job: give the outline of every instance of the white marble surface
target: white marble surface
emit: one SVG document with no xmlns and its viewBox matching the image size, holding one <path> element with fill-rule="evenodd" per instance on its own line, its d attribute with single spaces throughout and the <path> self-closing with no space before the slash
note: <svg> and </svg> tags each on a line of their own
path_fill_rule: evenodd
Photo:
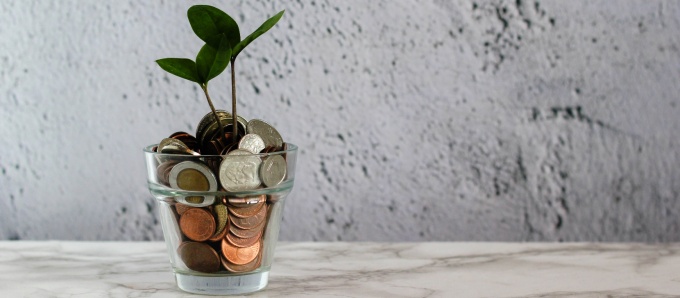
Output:
<svg viewBox="0 0 680 298">
<path fill-rule="evenodd" d="M 279 244 L 268 288 L 251 296 L 256 297 L 676 297 L 680 296 L 680 244 L 572 244 L 478 243 L 283 243 Z M 186 297 L 195 296 L 181 291 L 175 286 L 163 242 L 0 242 L 0 292 L 2 297 Z"/>
</svg>

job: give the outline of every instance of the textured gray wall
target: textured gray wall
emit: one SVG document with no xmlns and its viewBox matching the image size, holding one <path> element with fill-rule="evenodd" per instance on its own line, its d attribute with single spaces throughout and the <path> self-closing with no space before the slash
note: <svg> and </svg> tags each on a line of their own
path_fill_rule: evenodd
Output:
<svg viewBox="0 0 680 298">
<path fill-rule="evenodd" d="M 280 8 L 288 11 L 278 26 L 250 46 L 237 62 L 241 113 L 248 118 L 262 118 L 274 124 L 287 140 L 301 148 L 295 189 L 285 210 L 282 240 L 495 240 L 680 241 L 680 119 L 678 115 L 680 87 L 680 1 L 358 1 L 205 1 L 235 15 L 245 35 Z M 0 149 L 0 239 L 162 239 L 155 203 L 146 189 L 142 148 L 178 130 L 192 131 L 208 109 L 197 87 L 162 72 L 153 61 L 165 57 L 192 57 L 201 46 L 185 19 L 188 1 L 2 1 L 0 2 Z M 229 109 L 228 74 L 211 83 L 211 92 L 219 108 Z"/>
</svg>

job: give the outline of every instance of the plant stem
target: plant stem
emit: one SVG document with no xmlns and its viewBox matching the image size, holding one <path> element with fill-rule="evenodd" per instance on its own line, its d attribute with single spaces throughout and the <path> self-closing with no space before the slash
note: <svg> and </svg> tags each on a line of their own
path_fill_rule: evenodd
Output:
<svg viewBox="0 0 680 298">
<path fill-rule="evenodd" d="M 235 59 L 231 59 L 231 72 L 232 94 L 232 124 L 233 128 L 232 129 L 232 134 L 233 142 L 236 142 L 238 139 L 238 126 L 236 106 L 236 92 L 235 69 Z"/>
<path fill-rule="evenodd" d="M 225 136 L 224 132 L 224 128 L 217 114 L 207 90 L 207 84 L 200 84 L 200 85 L 204 92 L 215 119 L 217 120 L 221 137 Z"/>
</svg>

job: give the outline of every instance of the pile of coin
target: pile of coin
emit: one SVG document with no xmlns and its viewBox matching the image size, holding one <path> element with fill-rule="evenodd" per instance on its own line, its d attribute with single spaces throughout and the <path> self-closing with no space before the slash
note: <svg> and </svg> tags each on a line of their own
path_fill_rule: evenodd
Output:
<svg viewBox="0 0 680 298">
<path fill-rule="evenodd" d="M 160 183 L 176 189 L 195 191 L 216 191 L 220 190 L 232 192 L 253 190 L 262 187 L 273 187 L 281 183 L 285 179 L 287 166 L 284 153 L 262 157 L 256 154 L 285 151 L 287 146 L 276 129 L 262 120 L 255 119 L 248 121 L 238 116 L 238 135 L 235 139 L 230 130 L 232 119 L 231 115 L 227 112 L 219 110 L 217 114 L 220 121 L 216 120 L 212 113 L 207 114 L 198 125 L 196 137 L 184 132 L 176 132 L 168 138 L 162 140 L 154 150 L 158 153 L 201 156 L 208 155 L 199 162 L 191 161 L 185 161 L 181 158 L 165 155 L 158 155 L 157 177 Z M 224 126 L 220 132 L 219 123 Z"/>
<path fill-rule="evenodd" d="M 261 265 L 264 233 L 267 223 L 268 205 L 266 195 L 261 195 L 256 197 L 242 198 L 223 198 L 219 203 L 206 207 L 192 207 L 179 203 L 175 204 L 173 208 L 179 216 L 179 226 L 184 240 L 177 249 L 177 253 L 186 266 L 192 270 L 207 273 L 213 273 L 222 270 L 238 273 L 247 272 L 257 269 Z"/>
<path fill-rule="evenodd" d="M 195 137 L 185 132 L 178 132 L 161 141 L 154 151 L 162 154 L 157 155 L 158 164 L 156 171 L 158 182 L 172 189 L 201 192 L 205 194 L 188 197 L 178 197 L 170 205 L 176 215 L 182 241 L 177 248 L 177 254 L 189 269 L 200 272 L 213 273 L 222 270 L 240 273 L 257 269 L 261 265 L 265 230 L 268 222 L 268 211 L 275 202 L 271 197 L 263 194 L 247 196 L 249 191 L 278 186 L 287 176 L 286 154 L 260 154 L 287 150 L 278 131 L 264 121 L 255 119 L 249 121 L 237 116 L 238 134 L 235 138 L 232 134 L 232 116 L 224 111 L 217 111 L 218 121 L 212 113 L 207 114 L 199 123 Z M 246 194 L 239 196 L 216 196 L 212 193 L 219 192 Z"/>
</svg>

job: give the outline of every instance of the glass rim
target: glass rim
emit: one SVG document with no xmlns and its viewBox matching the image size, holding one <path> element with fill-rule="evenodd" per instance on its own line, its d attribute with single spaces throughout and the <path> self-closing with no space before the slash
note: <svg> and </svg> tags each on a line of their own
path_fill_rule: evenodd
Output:
<svg viewBox="0 0 680 298">
<path fill-rule="evenodd" d="M 204 157 L 202 158 L 211 157 L 224 157 L 229 155 L 185 155 L 181 154 L 161 153 L 155 152 L 151 150 L 159 144 L 153 144 L 143 148 L 143 153 L 150 154 L 158 156 L 166 156 L 171 157 L 169 156 L 177 157 L 175 156 L 192 157 L 199 158 Z M 298 151 L 298 146 L 292 143 L 285 142 L 286 146 L 287 144 L 286 150 L 277 151 L 265 153 L 257 153 L 251 155 L 260 156 L 264 156 L 279 155 L 289 153 L 293 153 Z"/>
</svg>

